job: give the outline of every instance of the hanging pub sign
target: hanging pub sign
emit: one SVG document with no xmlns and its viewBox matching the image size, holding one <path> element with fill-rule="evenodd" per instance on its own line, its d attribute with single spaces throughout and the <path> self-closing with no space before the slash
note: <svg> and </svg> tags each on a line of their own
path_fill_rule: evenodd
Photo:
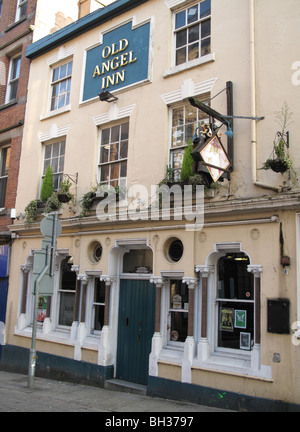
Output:
<svg viewBox="0 0 300 432">
<path fill-rule="evenodd" d="M 104 34 L 101 43 L 91 48 L 86 51 L 86 61 L 82 100 L 86 101 L 99 96 L 98 94 L 106 91 L 110 92 L 142 82 L 149 80 L 149 54 L 150 32 L 150 22 L 134 27 L 131 21 Z"/>
<path fill-rule="evenodd" d="M 202 140 L 194 149 L 192 154 L 193 158 L 199 165 L 195 168 L 198 172 L 202 170 L 204 164 L 211 176 L 215 183 L 229 168 L 231 164 L 226 152 L 216 132 L 208 139 L 204 142 L 204 144 Z"/>
</svg>

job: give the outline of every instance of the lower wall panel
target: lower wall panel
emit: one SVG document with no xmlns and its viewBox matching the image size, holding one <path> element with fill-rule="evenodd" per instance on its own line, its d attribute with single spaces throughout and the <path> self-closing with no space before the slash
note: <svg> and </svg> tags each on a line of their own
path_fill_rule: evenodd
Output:
<svg viewBox="0 0 300 432">
<path fill-rule="evenodd" d="M 37 352 L 36 376 L 60 380 L 100 386 L 100 387 L 104 387 L 104 381 L 113 377 L 113 366 L 109 366 L 105 367 L 90 363 L 53 355 L 41 352 Z M 0 369 L 8 371 L 27 374 L 28 373 L 29 353 L 28 349 L 16 346 L 8 345 L 3 345 L 2 357 L 0 363 Z"/>
<path fill-rule="evenodd" d="M 258 398 L 232 392 L 191 384 L 160 378 L 149 376 L 148 383 L 147 394 L 150 396 L 190 402 L 201 405 L 215 407 L 229 410 L 251 412 L 300 412 L 300 405 L 286 403 L 282 401 L 276 401 L 268 399 Z"/>
</svg>

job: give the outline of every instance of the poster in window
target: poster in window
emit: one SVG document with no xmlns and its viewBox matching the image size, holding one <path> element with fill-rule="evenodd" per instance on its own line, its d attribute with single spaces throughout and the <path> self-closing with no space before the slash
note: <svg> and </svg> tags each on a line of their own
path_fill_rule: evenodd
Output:
<svg viewBox="0 0 300 432">
<path fill-rule="evenodd" d="M 241 332 L 240 333 L 240 349 L 246 350 L 250 350 L 251 348 L 251 333 Z"/>
<path fill-rule="evenodd" d="M 219 328 L 222 332 L 223 331 L 233 332 L 234 328 L 234 309 L 230 308 L 220 308 L 220 323 Z"/>
<path fill-rule="evenodd" d="M 246 321 L 247 323 L 247 311 L 245 310 L 235 310 L 235 316 L 234 327 L 237 328 L 246 329 L 247 326 Z"/>
</svg>

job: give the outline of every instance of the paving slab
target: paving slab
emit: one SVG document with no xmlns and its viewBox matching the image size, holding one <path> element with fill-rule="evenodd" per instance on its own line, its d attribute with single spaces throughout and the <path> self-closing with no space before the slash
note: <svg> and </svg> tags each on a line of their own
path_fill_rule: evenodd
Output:
<svg viewBox="0 0 300 432">
<path fill-rule="evenodd" d="M 25 375 L 0 371 L 0 412 L 100 412 L 109 414 L 120 413 L 174 413 L 229 412 L 226 410 L 189 403 L 159 398 L 113 390 L 66 382 L 57 381 L 43 378 L 35 377 L 34 382 L 34 389 L 28 389 L 28 377 Z"/>
</svg>

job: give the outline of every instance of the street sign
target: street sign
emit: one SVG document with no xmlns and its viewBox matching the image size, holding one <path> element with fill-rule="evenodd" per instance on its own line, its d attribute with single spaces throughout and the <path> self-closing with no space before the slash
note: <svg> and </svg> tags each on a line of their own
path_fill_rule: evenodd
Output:
<svg viewBox="0 0 300 432">
<path fill-rule="evenodd" d="M 47 238 L 55 238 L 59 237 L 62 231 L 62 227 L 60 221 L 55 217 L 56 215 L 51 213 L 46 216 L 42 221 L 40 225 L 40 230 L 44 237 Z"/>
<path fill-rule="evenodd" d="M 40 225 L 40 230 L 44 237 L 42 241 L 42 249 L 34 252 L 33 273 L 33 278 L 32 291 L 34 295 L 36 292 L 36 281 L 47 266 L 47 268 L 42 278 L 39 282 L 38 293 L 40 295 L 53 295 L 54 283 L 54 278 L 53 280 L 55 263 L 56 243 L 56 238 L 61 234 L 62 228 L 61 224 L 57 217 L 57 213 L 51 213 L 43 219 Z"/>
</svg>

